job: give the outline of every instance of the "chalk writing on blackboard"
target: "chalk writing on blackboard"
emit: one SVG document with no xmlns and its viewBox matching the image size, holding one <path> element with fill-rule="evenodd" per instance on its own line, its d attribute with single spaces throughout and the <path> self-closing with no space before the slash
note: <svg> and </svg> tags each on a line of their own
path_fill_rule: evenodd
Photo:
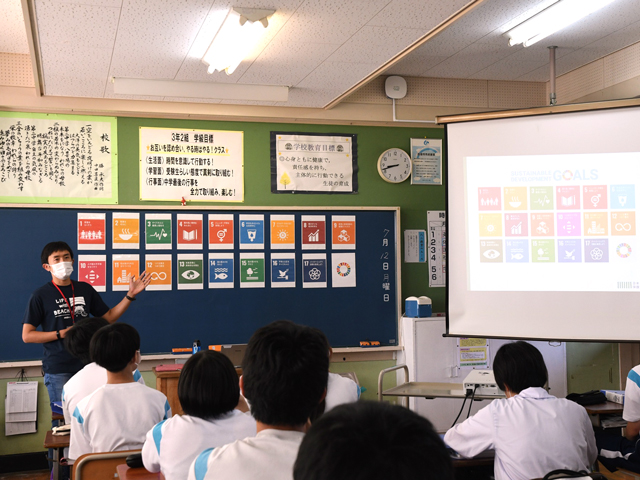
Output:
<svg viewBox="0 0 640 480">
<path fill-rule="evenodd" d="M 18 117 L 0 113 L 0 199 L 10 202 L 75 203 L 114 203 L 117 199 L 117 192 L 112 183 L 116 144 L 115 139 L 115 119 L 103 118 L 107 121 L 96 121 L 94 117 L 48 116 L 40 114 L 22 114 Z"/>
</svg>

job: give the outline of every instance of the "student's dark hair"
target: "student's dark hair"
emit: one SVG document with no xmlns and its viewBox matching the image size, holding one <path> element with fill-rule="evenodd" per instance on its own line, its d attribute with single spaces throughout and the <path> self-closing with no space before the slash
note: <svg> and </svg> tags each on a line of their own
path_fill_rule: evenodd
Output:
<svg viewBox="0 0 640 480">
<path fill-rule="evenodd" d="M 66 348 L 73 356 L 77 358 L 85 364 L 91 363 L 90 350 L 90 343 L 93 336 L 100 328 L 109 325 L 108 321 L 100 317 L 92 317 L 78 320 L 66 334 L 64 340 L 64 344 Z"/>
<path fill-rule="evenodd" d="M 380 402 L 359 401 L 354 403 L 339 405 L 324 415 L 313 424 L 301 443 L 293 472 L 293 480 L 453 480 L 453 468 L 449 454 L 442 440 L 434 430 L 430 421 L 403 407 Z"/>
<path fill-rule="evenodd" d="M 93 336 L 90 343 L 90 351 L 91 359 L 100 366 L 113 373 L 122 371 L 135 356 L 136 351 L 140 349 L 140 337 L 136 329 L 130 325 L 118 322 L 101 328 Z"/>
<path fill-rule="evenodd" d="M 41 264 L 48 264 L 49 256 L 55 252 L 60 251 L 68 251 L 70 254 L 72 259 L 74 258 L 74 254 L 72 249 L 66 242 L 60 241 L 51 242 L 46 245 L 43 249 L 41 255 Z"/>
<path fill-rule="evenodd" d="M 238 405 L 240 391 L 238 376 L 232 363 L 224 354 L 216 351 L 201 351 L 190 357 L 185 364 L 180 375 L 178 385 L 178 398 L 185 414 L 205 419 L 214 418 L 231 411 Z"/>
<path fill-rule="evenodd" d="M 295 324 L 289 321 L 277 321 L 257 330 L 249 341 L 243 362 L 243 377 L 244 393 L 251 405 L 251 413 L 255 419 L 267 425 L 296 426 L 305 424 L 322 397 L 327 385 L 329 364 L 328 349 L 328 342 L 323 332 L 315 328 Z"/>
<path fill-rule="evenodd" d="M 514 394 L 531 387 L 544 387 L 548 379 L 548 372 L 542 355 L 538 349 L 529 343 L 522 341 L 518 341 L 505 344 L 499 349 L 494 358 L 493 367 L 496 382 L 501 390 L 505 390 L 505 384 Z"/>
</svg>

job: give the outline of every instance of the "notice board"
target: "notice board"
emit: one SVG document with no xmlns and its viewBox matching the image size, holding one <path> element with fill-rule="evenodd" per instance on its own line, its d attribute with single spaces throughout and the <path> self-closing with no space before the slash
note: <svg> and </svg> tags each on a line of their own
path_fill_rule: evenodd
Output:
<svg viewBox="0 0 640 480">
<path fill-rule="evenodd" d="M 176 347 L 188 347 L 197 339 L 204 345 L 246 343 L 256 329 L 275 320 L 285 319 L 323 329 L 333 347 L 358 346 L 361 340 L 377 340 L 383 345 L 398 344 L 399 293 L 399 208 L 395 207 L 240 207 L 185 207 L 178 209 L 155 207 L 84 208 L 76 207 L 30 207 L 5 205 L 0 208 L 0 236 L 5 274 L 0 282 L 3 293 L 3 334 L 0 338 L 0 361 L 40 359 L 42 346 L 21 342 L 21 322 L 31 292 L 52 279 L 40 264 L 40 252 L 47 242 L 61 240 L 67 242 L 74 250 L 75 259 L 73 280 L 79 280 L 79 255 L 105 258 L 107 282 L 100 295 L 111 308 L 127 293 L 114 285 L 121 271 L 114 267 L 116 259 L 138 257 L 142 271 L 149 257 L 160 256 L 171 261 L 167 273 L 172 279 L 168 287 L 142 292 L 119 321 L 133 325 L 140 332 L 143 354 L 169 352 Z M 105 218 L 104 247 L 92 246 L 90 240 L 79 250 L 79 218 Z M 145 231 L 148 218 L 170 220 L 172 241 L 169 247 L 158 247 L 159 229 Z M 219 230 L 209 229 L 209 218 L 231 219 L 226 235 L 233 233 L 233 242 L 221 248 Z M 128 222 L 126 233 L 114 242 L 115 220 L 129 222 L 137 215 L 139 219 L 139 239 L 135 243 L 131 237 L 135 229 Z M 179 219 L 202 218 L 202 230 L 179 228 Z M 255 219 L 263 219 L 261 233 Z M 161 273 L 152 284 L 160 285 Z M 83 281 L 91 281 L 85 269 Z M 324 221 L 323 242 L 321 225 Z"/>
</svg>

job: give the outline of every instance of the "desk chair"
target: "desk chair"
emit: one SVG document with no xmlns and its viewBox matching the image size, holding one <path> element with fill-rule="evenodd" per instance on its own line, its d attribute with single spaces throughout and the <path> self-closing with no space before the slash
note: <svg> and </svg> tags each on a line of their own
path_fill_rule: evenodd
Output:
<svg viewBox="0 0 640 480">
<path fill-rule="evenodd" d="M 113 480 L 116 475 L 117 465 L 125 463 L 126 457 L 134 453 L 140 453 L 142 450 L 129 450 L 125 451 L 98 453 L 91 453 L 82 455 L 73 463 L 72 480 Z"/>
</svg>

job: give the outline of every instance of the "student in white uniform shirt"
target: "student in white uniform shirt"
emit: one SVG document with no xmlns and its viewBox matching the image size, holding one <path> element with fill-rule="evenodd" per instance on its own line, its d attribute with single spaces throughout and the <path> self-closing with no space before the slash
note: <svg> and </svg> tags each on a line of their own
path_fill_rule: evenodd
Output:
<svg viewBox="0 0 640 480">
<path fill-rule="evenodd" d="M 168 420 L 159 423 L 148 432 L 142 451 L 142 458 L 145 468 L 152 472 L 162 472 L 166 480 L 186 480 L 189 467 L 198 454 L 208 448 L 213 448 L 256 435 L 256 422 L 250 415 L 237 409 L 240 397 L 238 377 L 231 361 L 222 353 L 215 351 L 201 351 L 189 358 L 185 364 L 180 375 L 178 386 L 178 397 L 185 415 L 177 415 Z"/>
<path fill-rule="evenodd" d="M 581 470 L 588 471 L 597 456 L 593 427 L 585 409 L 576 403 L 549 395 L 543 387 L 547 383 L 548 373 L 542 356 L 536 348 L 525 342 L 520 341 L 503 345 L 497 352 L 493 365 L 496 383 L 506 394 L 507 398 L 495 400 L 472 417 L 450 429 L 444 437 L 445 443 L 466 457 L 472 457 L 488 449 L 495 449 L 494 471 L 496 480 L 525 480 L 541 477 L 556 469 Z"/>
<path fill-rule="evenodd" d="M 313 423 L 300 446 L 293 473 L 294 480 L 453 480 L 453 468 L 450 456 L 443 442 L 429 421 L 404 407 L 381 402 L 361 401 L 354 403 L 339 405 Z"/>
<path fill-rule="evenodd" d="M 327 388 L 327 392 L 325 400 L 325 413 L 331 410 L 335 407 L 342 404 L 355 402 L 359 399 L 361 391 L 360 387 L 352 379 L 333 373 L 329 372 Z"/>
<path fill-rule="evenodd" d="M 251 480 L 267 478 L 271 480 L 292 480 L 293 466 L 309 417 L 325 396 L 329 364 L 327 339 L 320 330 L 286 321 L 277 321 L 257 330 L 249 341 L 243 363 L 243 375 L 240 380 L 240 389 L 251 405 L 251 412 L 257 423 L 257 435 L 222 447 L 206 450 L 197 457 L 189 469 L 189 480 Z"/>
<path fill-rule="evenodd" d="M 80 360 L 85 366 L 64 385 L 62 392 L 62 406 L 66 424 L 71 426 L 75 431 L 71 431 L 69 451 L 66 458 L 72 462 L 82 454 L 91 452 L 89 447 L 84 441 L 80 425 L 72 421 L 72 414 L 79 402 L 98 388 L 107 383 L 107 370 L 91 361 L 89 349 L 91 338 L 100 328 L 109 325 L 108 321 L 100 317 L 92 317 L 78 320 L 67 333 L 64 339 L 65 347 L 72 355 Z M 144 381 L 139 371 L 134 370 L 134 380 L 144 385 Z"/>
<path fill-rule="evenodd" d="M 171 416 L 171 410 L 165 395 L 160 392 L 136 382 L 133 374 L 140 361 L 140 338 L 138 332 L 132 326 L 122 323 L 115 323 L 102 328 L 92 337 L 90 348 L 91 358 L 100 366 L 107 370 L 107 383 L 79 402 L 73 413 L 72 422 L 76 422 L 80 425 L 82 433 L 92 452 L 107 452 L 138 449 L 142 448 L 147 432 L 158 422 Z"/>
</svg>

